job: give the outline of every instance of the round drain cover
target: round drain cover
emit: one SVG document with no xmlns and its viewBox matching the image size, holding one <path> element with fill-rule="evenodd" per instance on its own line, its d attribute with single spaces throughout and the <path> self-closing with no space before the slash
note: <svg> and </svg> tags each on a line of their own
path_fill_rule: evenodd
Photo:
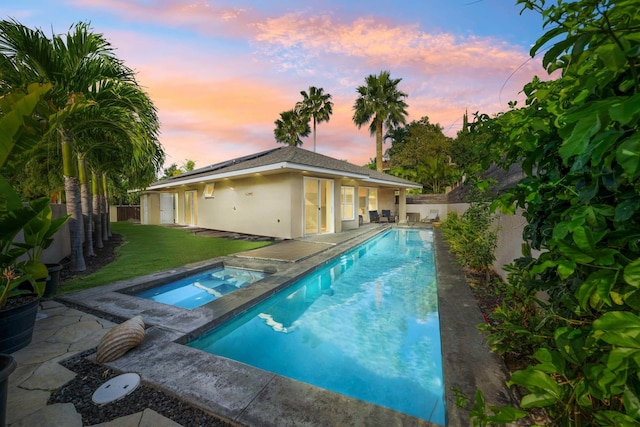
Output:
<svg viewBox="0 0 640 427">
<path fill-rule="evenodd" d="M 111 379 L 102 385 L 93 393 L 92 400 L 94 403 L 100 405 L 112 402 L 122 398 L 135 390 L 140 385 L 140 376 L 135 373 L 128 373 L 117 376 Z"/>
</svg>

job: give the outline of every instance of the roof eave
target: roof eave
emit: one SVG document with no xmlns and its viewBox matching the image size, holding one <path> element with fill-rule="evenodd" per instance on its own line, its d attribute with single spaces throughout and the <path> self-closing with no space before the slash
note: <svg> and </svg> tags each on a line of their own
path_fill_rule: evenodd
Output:
<svg viewBox="0 0 640 427">
<path fill-rule="evenodd" d="M 168 182 L 164 181 L 160 181 L 146 188 L 147 191 L 199 183 L 204 183 L 222 179 L 271 172 L 279 170 L 293 170 L 305 172 L 328 174 L 343 177 L 351 178 L 365 181 L 370 183 L 400 186 L 398 187 L 421 189 L 421 185 L 409 183 L 400 183 L 395 181 L 373 178 L 364 173 L 357 173 L 313 166 L 290 162 L 285 161 L 268 165 L 226 172 L 208 174 L 204 174 L 183 179 L 174 179 Z"/>
<path fill-rule="evenodd" d="M 202 183 L 216 180 L 269 172 L 286 169 L 329 174 L 343 176 L 358 179 L 368 179 L 367 175 L 350 172 L 340 171 L 288 162 L 280 162 L 278 163 L 227 172 L 209 174 L 205 174 L 183 179 L 174 179 L 168 182 L 160 181 L 147 187 L 147 190 L 154 190 L 198 183 Z"/>
<path fill-rule="evenodd" d="M 391 185 L 409 189 L 422 189 L 423 187 L 422 185 L 408 182 L 406 183 L 399 182 L 395 181 L 385 180 L 373 178 L 366 179 L 366 183 L 367 182 L 378 184 Z"/>
</svg>

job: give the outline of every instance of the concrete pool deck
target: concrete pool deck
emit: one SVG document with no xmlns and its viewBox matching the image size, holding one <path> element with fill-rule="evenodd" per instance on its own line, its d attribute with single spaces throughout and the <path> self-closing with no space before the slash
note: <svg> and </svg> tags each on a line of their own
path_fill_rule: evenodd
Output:
<svg viewBox="0 0 640 427">
<path fill-rule="evenodd" d="M 182 345 L 211 327 L 223 322 L 292 283 L 296 278 L 323 265 L 343 252 L 387 229 L 390 225 L 371 225 L 357 230 L 278 243 L 267 247 L 92 289 L 58 298 L 67 307 L 49 301 L 60 314 L 36 323 L 36 336 L 28 347 L 16 353 L 19 367 L 21 352 L 38 351 L 40 365 L 30 371 L 10 377 L 8 422 L 12 425 L 30 425 L 28 417 L 47 409 L 42 387 L 29 388 L 24 385 L 25 377 L 34 382 L 39 370 L 42 375 L 72 354 L 94 346 L 113 324 L 100 318 L 102 312 L 109 318 L 127 319 L 141 313 L 147 326 L 144 343 L 121 358 L 106 365 L 118 372 L 137 372 L 145 383 L 163 390 L 198 407 L 235 423 L 251 426 L 346 425 L 433 425 L 428 422 L 209 354 Z M 447 414 L 449 426 L 468 426 L 467 412 L 456 407 L 451 387 L 456 387 L 470 397 L 480 388 L 491 406 L 510 403 L 509 391 L 505 385 L 507 374 L 501 359 L 489 350 L 475 326 L 484 320 L 458 266 L 453 263 L 441 238 L 435 238 Z M 214 263 L 267 270 L 274 273 L 262 281 L 194 310 L 172 307 L 135 297 L 122 292 L 134 290 L 150 282 L 160 282 L 167 276 L 183 275 L 209 267 Z M 69 334 L 39 334 L 39 330 L 45 328 L 55 330 L 55 321 L 63 319 L 62 311 L 80 316 L 88 323 L 75 335 L 82 344 L 69 345 Z M 32 404 L 30 413 L 12 411 L 12 393 L 23 397 L 28 393 L 39 394 L 42 408 Z M 58 345 L 68 350 L 63 353 L 46 351 Z M 59 382 L 67 381 L 72 373 L 65 372 Z M 145 416 L 163 419 L 152 411 Z"/>
</svg>

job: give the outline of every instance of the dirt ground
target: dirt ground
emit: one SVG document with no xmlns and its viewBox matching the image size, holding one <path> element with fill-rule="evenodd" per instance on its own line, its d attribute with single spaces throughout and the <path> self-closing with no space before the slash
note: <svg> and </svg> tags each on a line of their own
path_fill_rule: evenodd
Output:
<svg viewBox="0 0 640 427">
<path fill-rule="evenodd" d="M 103 242 L 103 248 L 94 248 L 95 255 L 90 257 L 85 257 L 85 261 L 86 269 L 81 272 L 73 272 L 70 270 L 71 264 L 70 258 L 66 258 L 61 261 L 63 268 L 60 273 L 60 278 L 62 282 L 76 276 L 85 276 L 93 273 L 112 262 L 116 257 L 116 249 L 124 243 L 124 239 L 122 235 L 115 233 L 114 232 L 108 241 Z"/>
</svg>

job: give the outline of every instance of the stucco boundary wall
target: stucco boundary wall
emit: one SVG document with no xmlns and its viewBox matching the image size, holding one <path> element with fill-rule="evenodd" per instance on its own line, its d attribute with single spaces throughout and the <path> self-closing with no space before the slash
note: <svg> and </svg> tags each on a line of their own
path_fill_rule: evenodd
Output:
<svg viewBox="0 0 640 427">
<path fill-rule="evenodd" d="M 523 211 L 519 211 L 513 215 L 509 215 L 498 213 L 494 222 L 494 226 L 497 230 L 498 236 L 497 246 L 495 252 L 496 259 L 493 264 L 494 270 L 500 275 L 503 280 L 506 280 L 507 274 L 503 267 L 522 255 L 522 245 L 524 241 L 522 237 L 523 230 L 527 223 L 521 212 Z M 420 195 L 418 196 L 407 196 L 407 212 L 416 212 L 421 214 L 421 219 L 425 217 L 430 211 L 435 209 L 439 210 L 440 221 L 444 221 L 450 212 L 455 212 L 460 216 L 467 210 L 470 205 L 469 203 L 446 203 L 446 199 L 446 195 Z M 441 203 L 444 198 L 445 203 Z M 535 252 L 533 256 L 537 256 Z"/>
<path fill-rule="evenodd" d="M 54 235 L 54 239 L 50 247 L 42 252 L 41 261 L 46 264 L 55 264 L 59 263 L 64 259 L 70 256 L 71 252 L 71 246 L 68 221 L 66 222 L 58 232 Z M 66 204 L 57 203 L 55 204 L 50 204 L 52 211 L 52 219 L 56 219 L 67 215 L 67 209 Z M 109 216 L 110 222 L 117 222 L 117 206 L 111 205 L 109 211 Z M 23 242 L 23 235 L 21 233 L 16 236 L 16 241 Z M 82 216 L 79 221 L 82 223 Z M 84 243 L 84 236 L 82 236 L 83 240 Z"/>
<path fill-rule="evenodd" d="M 449 203 L 446 194 L 422 194 L 418 195 L 406 195 L 406 209 L 410 222 L 415 222 L 424 221 L 432 210 L 437 210 L 440 221 L 443 220 L 447 217 L 449 209 Z"/>
<path fill-rule="evenodd" d="M 46 264 L 56 264 L 58 263 L 71 254 L 71 246 L 70 241 L 69 226 L 67 221 L 54 235 L 52 244 L 47 249 L 42 252 L 41 261 Z M 52 219 L 56 219 L 67 215 L 66 204 L 50 204 L 52 211 Z M 13 241 L 21 243 L 24 242 L 24 237 L 22 232 L 20 232 Z M 26 255 L 22 257 L 26 260 Z"/>
<path fill-rule="evenodd" d="M 41 261 L 48 264 L 54 264 L 58 263 L 71 254 L 71 247 L 68 220 L 54 236 L 54 240 L 50 247 L 43 251 Z M 67 214 L 67 208 L 66 204 L 51 204 L 52 212 L 52 219 L 60 218 Z M 82 218 L 79 219 L 82 223 Z"/>
</svg>

